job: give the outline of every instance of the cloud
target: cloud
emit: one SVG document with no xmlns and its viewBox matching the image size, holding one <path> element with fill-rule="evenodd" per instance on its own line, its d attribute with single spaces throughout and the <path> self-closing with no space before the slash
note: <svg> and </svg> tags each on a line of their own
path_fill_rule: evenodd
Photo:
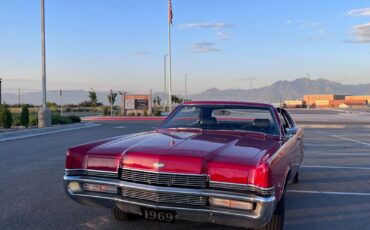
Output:
<svg viewBox="0 0 370 230">
<path fill-rule="evenodd" d="M 231 35 L 229 33 L 223 32 L 219 31 L 221 32 L 217 32 L 216 35 L 220 40 L 227 40 L 231 38 Z"/>
<path fill-rule="evenodd" d="M 349 16 L 370 16 L 370 8 L 363 8 L 361 9 L 355 9 L 351 10 L 346 14 Z"/>
<path fill-rule="evenodd" d="M 196 43 L 193 43 L 190 47 L 192 50 L 192 52 L 197 53 L 215 52 L 221 51 L 220 50 L 220 49 L 213 47 L 217 44 L 216 43 L 210 42 L 200 42 Z"/>
<path fill-rule="evenodd" d="M 142 56 L 146 55 L 150 53 L 149 51 L 135 51 L 137 52 L 132 52 L 131 55 L 134 56 Z"/>
<path fill-rule="evenodd" d="M 288 24 L 294 25 L 301 30 L 304 31 L 304 40 L 307 41 L 319 41 L 327 37 L 334 36 L 335 34 L 331 32 L 328 32 L 320 22 L 311 21 L 303 20 L 286 20 L 285 23 Z"/>
<path fill-rule="evenodd" d="M 179 29 L 211 29 L 218 30 L 230 28 L 235 26 L 232 24 L 221 22 L 217 22 L 215 23 L 189 23 L 180 25 Z"/>
<path fill-rule="evenodd" d="M 356 43 L 370 43 L 370 23 L 366 23 L 366 24 L 357 25 L 352 27 L 351 32 L 352 35 L 356 37 L 354 40 L 350 40 L 345 42 Z"/>
<path fill-rule="evenodd" d="M 304 20 L 290 20 L 290 19 L 285 21 L 286 24 L 290 24 L 297 25 L 300 29 L 311 28 L 321 28 L 322 26 L 323 25 L 319 22 L 316 22 Z"/>
</svg>

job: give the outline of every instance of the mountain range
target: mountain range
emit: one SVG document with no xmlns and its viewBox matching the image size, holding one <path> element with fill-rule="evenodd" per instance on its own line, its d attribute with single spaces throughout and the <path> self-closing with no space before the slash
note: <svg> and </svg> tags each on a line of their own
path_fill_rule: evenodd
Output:
<svg viewBox="0 0 370 230">
<path fill-rule="evenodd" d="M 308 94 L 334 94 L 357 95 L 370 95 L 370 84 L 366 84 L 348 85 L 323 79 L 311 80 L 307 78 L 300 78 L 292 81 L 278 81 L 269 86 L 253 89 L 231 89 L 221 90 L 216 88 L 212 88 L 198 94 L 189 95 L 189 98 L 193 100 L 221 100 L 244 101 L 251 101 L 273 103 L 289 99 L 302 99 L 303 95 Z M 82 90 L 63 90 L 63 104 L 76 104 L 88 100 L 88 91 Z M 40 104 L 41 98 L 41 92 L 21 93 L 21 103 Z M 3 95 L 3 101 L 10 104 L 14 104 L 18 103 L 18 95 L 7 93 Z M 48 101 L 60 103 L 60 98 L 59 91 L 48 91 L 47 93 Z M 97 96 L 99 101 L 105 104 L 108 104 L 107 96 L 109 92 L 97 92 Z M 163 98 L 163 93 L 154 93 L 154 96 L 159 96 Z M 120 97 L 118 95 L 116 105 L 120 105 Z"/>
</svg>

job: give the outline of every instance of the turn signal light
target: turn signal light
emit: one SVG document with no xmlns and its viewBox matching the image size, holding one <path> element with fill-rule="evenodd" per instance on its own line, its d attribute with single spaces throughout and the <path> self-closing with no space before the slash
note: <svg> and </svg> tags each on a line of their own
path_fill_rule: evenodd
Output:
<svg viewBox="0 0 370 230">
<path fill-rule="evenodd" d="M 230 208 L 236 209 L 247 210 L 248 211 L 253 210 L 254 206 L 252 202 L 239 201 L 233 200 L 223 199 L 211 197 L 209 200 L 211 206 L 216 206 Z"/>
<path fill-rule="evenodd" d="M 98 184 L 84 183 L 83 185 L 83 189 L 86 191 L 99 192 L 110 193 L 114 194 L 117 193 L 117 188 L 116 186 L 106 185 Z"/>
</svg>

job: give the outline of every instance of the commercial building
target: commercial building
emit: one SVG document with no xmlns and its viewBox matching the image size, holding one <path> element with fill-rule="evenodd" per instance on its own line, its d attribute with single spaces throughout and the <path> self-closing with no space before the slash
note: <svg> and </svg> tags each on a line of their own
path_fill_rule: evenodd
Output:
<svg viewBox="0 0 370 230">
<path fill-rule="evenodd" d="M 354 96 L 347 96 L 346 95 L 345 100 L 366 100 L 368 105 L 369 103 L 370 105 L 370 95 L 356 95 Z"/>
<path fill-rule="evenodd" d="M 320 95 L 304 95 L 303 101 L 304 101 L 307 106 L 307 107 L 314 108 L 363 108 L 367 107 L 370 103 L 370 95 L 364 95 L 360 96 L 360 95 L 355 96 L 349 95 L 343 95 L 327 94 L 324 94 Z"/>
<path fill-rule="evenodd" d="M 288 100 L 284 101 L 284 107 L 289 108 L 305 108 L 306 106 L 305 101 L 301 100 Z"/>
<path fill-rule="evenodd" d="M 317 107 L 317 102 L 319 103 L 319 107 L 328 106 L 329 106 L 329 101 L 336 100 L 344 100 L 347 95 L 343 95 L 327 94 L 312 94 L 310 95 L 304 95 L 304 96 L 303 100 L 305 101 L 307 106 L 312 107 Z"/>
</svg>

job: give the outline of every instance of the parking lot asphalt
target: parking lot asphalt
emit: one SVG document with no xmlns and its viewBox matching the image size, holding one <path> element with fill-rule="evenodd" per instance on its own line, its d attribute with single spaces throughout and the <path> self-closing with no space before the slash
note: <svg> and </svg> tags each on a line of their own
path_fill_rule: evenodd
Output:
<svg viewBox="0 0 370 230">
<path fill-rule="evenodd" d="M 105 122 L 100 126 L 96 127 L 5 142 L 0 142 L 0 229 L 154 229 L 234 229 L 216 225 L 186 222 L 178 222 L 174 224 L 167 224 L 146 221 L 140 219 L 127 222 L 118 222 L 112 219 L 109 210 L 104 208 L 84 206 L 76 203 L 68 198 L 63 189 L 64 162 L 66 149 L 71 146 L 99 139 L 125 134 L 149 130 L 158 126 L 158 122 L 140 121 L 142 122 Z M 289 185 L 286 203 L 285 229 L 368 229 L 370 222 L 370 133 L 368 128 L 351 126 L 351 128 L 321 129 L 305 129 L 305 157 L 301 172 L 300 183 L 296 185 Z"/>
</svg>

